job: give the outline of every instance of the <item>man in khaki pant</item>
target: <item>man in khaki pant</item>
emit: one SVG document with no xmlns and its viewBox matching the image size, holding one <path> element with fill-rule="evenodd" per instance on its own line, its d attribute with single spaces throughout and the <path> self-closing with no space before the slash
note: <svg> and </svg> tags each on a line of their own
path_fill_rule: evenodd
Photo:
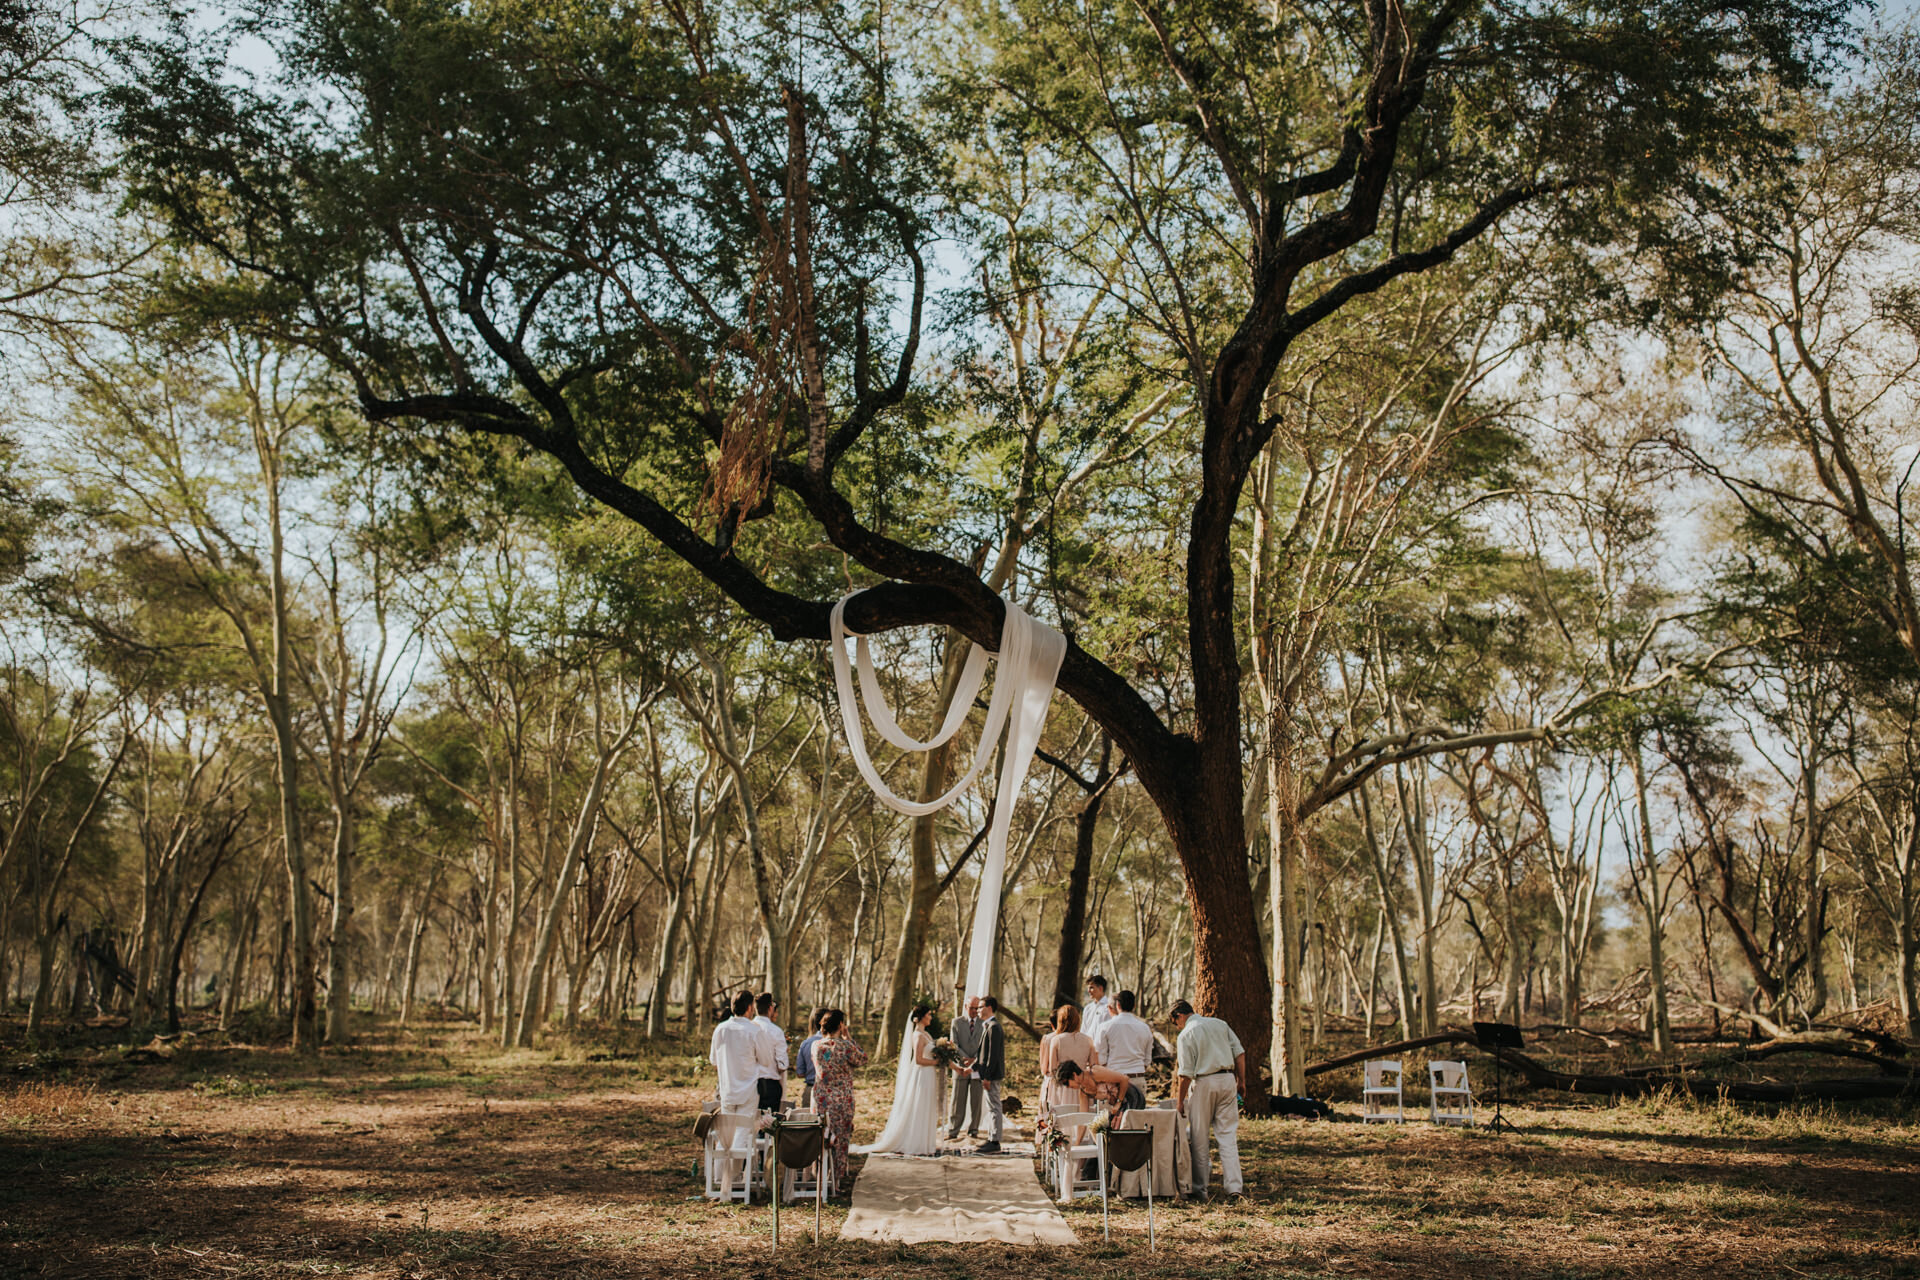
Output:
<svg viewBox="0 0 1920 1280">
<path fill-rule="evenodd" d="M 1175 1094 L 1179 1112 L 1187 1119 L 1192 1156 L 1193 1195 L 1205 1197 L 1210 1173 L 1209 1130 L 1218 1143 L 1225 1194 L 1238 1197 L 1244 1190 L 1236 1142 L 1240 1097 L 1245 1091 L 1245 1050 L 1230 1026 L 1219 1019 L 1195 1015 L 1191 1005 L 1183 1000 L 1175 1004 L 1169 1016 L 1177 1033 Z"/>
</svg>

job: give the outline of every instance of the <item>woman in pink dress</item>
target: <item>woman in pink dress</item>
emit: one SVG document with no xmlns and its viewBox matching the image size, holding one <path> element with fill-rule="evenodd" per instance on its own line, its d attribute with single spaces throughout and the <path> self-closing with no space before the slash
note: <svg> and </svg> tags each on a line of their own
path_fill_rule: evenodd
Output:
<svg viewBox="0 0 1920 1280">
<path fill-rule="evenodd" d="M 1043 1039 L 1040 1054 L 1042 1106 L 1050 1108 L 1054 1105 L 1076 1101 L 1057 1088 L 1056 1073 L 1062 1064 L 1071 1061 L 1084 1068 L 1098 1064 L 1098 1056 L 1091 1039 L 1080 1031 L 1081 1015 L 1078 1007 L 1068 1004 L 1057 1008 L 1052 1021 L 1053 1033 Z"/>
<path fill-rule="evenodd" d="M 833 1167 L 836 1183 L 835 1194 L 843 1194 L 849 1189 L 848 1149 L 854 1116 L 853 1071 L 867 1063 L 867 1054 L 852 1038 L 846 1026 L 846 1015 L 841 1010 L 829 1010 L 820 1023 L 821 1038 L 813 1047 L 816 1082 L 814 1104 L 826 1122 L 828 1145 L 833 1154 Z"/>
</svg>

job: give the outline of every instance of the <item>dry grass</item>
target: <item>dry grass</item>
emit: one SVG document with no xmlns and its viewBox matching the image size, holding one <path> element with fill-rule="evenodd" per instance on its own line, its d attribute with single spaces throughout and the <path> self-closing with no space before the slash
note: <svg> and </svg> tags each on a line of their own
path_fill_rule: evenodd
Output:
<svg viewBox="0 0 1920 1280">
<path fill-rule="evenodd" d="M 105 1103 L 93 1084 L 30 1079 L 13 1087 L 0 1089 L 0 1128 L 51 1131 L 93 1120 Z"/>
<path fill-rule="evenodd" d="M 790 1215 L 778 1270 L 770 1263 L 768 1209 L 713 1208 L 698 1199 L 689 1127 L 706 1079 L 695 1049 L 606 1038 L 505 1055 L 464 1028 L 432 1028 L 301 1061 L 279 1051 L 205 1045 L 132 1061 L 111 1046 L 7 1059 L 0 1083 L 0 1275 L 492 1277 L 523 1276 L 1082 1277 L 1124 1267 L 1130 1278 L 1241 1276 L 1547 1277 L 1920 1275 L 1920 1130 L 1906 1105 L 1760 1111 L 1666 1097 L 1615 1106 L 1517 1108 L 1522 1134 L 1255 1120 L 1242 1126 L 1250 1195 L 1238 1205 L 1160 1206 L 1161 1251 L 1147 1253 L 1143 1208 L 1116 1210 L 1112 1245 L 1101 1243 L 1098 1203 L 1068 1210 L 1083 1247 L 1049 1254 L 973 1247 L 900 1250 L 834 1240 L 844 1209 L 829 1210 L 826 1240 L 815 1249 Z M 861 1101 L 864 1133 L 882 1117 L 887 1069 L 873 1068 Z"/>
</svg>

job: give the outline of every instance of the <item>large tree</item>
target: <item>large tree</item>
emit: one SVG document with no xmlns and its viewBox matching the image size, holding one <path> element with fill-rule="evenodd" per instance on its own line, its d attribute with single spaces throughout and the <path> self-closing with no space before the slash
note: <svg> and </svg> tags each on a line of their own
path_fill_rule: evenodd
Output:
<svg viewBox="0 0 1920 1280">
<path fill-rule="evenodd" d="M 278 80 L 249 88 L 196 33 L 149 49 L 120 105 L 137 196 L 186 244 L 235 268 L 230 283 L 185 291 L 192 306 L 238 316 L 327 354 L 355 383 L 363 413 L 432 447 L 446 433 L 505 438 L 553 459 L 588 495 L 640 525 L 782 640 L 821 640 L 836 584 L 796 551 L 795 524 L 879 585 L 847 611 L 857 631 L 937 623 L 992 648 L 1004 613 L 978 550 L 992 532 L 923 514 L 943 483 L 926 392 L 931 246 L 953 210 L 917 97 L 955 70 L 998 120 L 1064 157 L 1053 198 L 1122 233 L 1142 272 L 1127 304 L 1158 333 L 1164 371 L 1195 412 L 1197 453 L 1174 459 L 1184 476 L 1172 626 L 1187 659 L 1177 700 L 1143 693 L 1134 657 L 1070 639 L 1058 685 L 1109 734 L 1158 808 L 1188 880 L 1201 1004 L 1236 1022 L 1257 1057 L 1269 1042 L 1269 982 L 1248 878 L 1235 536 L 1246 482 L 1276 426 L 1268 391 L 1291 346 L 1316 325 L 1496 229 L 1570 246 L 1555 262 L 1596 290 L 1614 245 L 1632 249 L 1632 284 L 1687 303 L 1713 292 L 1720 264 L 1701 229 L 1786 154 L 1762 104 L 1809 81 L 1842 6 L 1825 0 L 1511 6 L 1470 1 L 1099 6 L 1004 0 L 974 12 L 946 68 L 899 52 L 952 47 L 884 10 L 659 0 L 602 13 L 543 3 L 295 0 L 248 28 L 278 48 Z M 1307 795 L 1323 804 L 1389 761 L 1445 748 L 1445 728 L 1419 725 L 1366 744 L 1339 744 Z"/>
</svg>

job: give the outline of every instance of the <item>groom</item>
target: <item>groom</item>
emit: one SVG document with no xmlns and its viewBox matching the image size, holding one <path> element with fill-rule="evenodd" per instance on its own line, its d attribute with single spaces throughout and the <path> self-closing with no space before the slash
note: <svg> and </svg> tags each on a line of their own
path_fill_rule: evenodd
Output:
<svg viewBox="0 0 1920 1280">
<path fill-rule="evenodd" d="M 980 1082 L 992 1123 L 992 1139 L 975 1149 L 975 1155 L 1000 1153 L 1004 1119 L 1001 1096 L 1001 1082 L 1005 1074 L 1005 1033 L 998 1019 L 999 1006 L 996 997 L 984 996 L 978 1000 L 982 1022 L 981 1050 L 978 1057 L 970 1064 L 972 1073 Z"/>
</svg>

